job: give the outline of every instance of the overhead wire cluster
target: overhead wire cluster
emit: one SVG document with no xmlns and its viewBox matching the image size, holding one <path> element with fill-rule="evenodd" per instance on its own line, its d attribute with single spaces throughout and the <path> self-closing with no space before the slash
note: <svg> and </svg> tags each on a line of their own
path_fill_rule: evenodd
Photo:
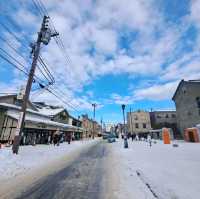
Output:
<svg viewBox="0 0 200 199">
<path fill-rule="evenodd" d="M 70 66 L 72 66 L 72 62 L 67 52 L 63 42 L 59 35 L 56 36 L 52 38 L 54 39 L 54 40 L 64 57 L 67 65 Z M 41 0 L 32 0 L 33 4 L 41 17 L 45 16 L 43 15 L 49 16 L 49 14 L 45 6 Z M 61 99 L 59 100 L 63 102 L 63 98 L 66 98 L 66 95 L 58 86 L 54 85 L 54 88 L 49 86 L 48 91 L 54 93 L 54 97 L 55 95 Z M 69 107 L 78 112 L 79 112 L 76 105 L 73 104 L 69 101 L 68 100 L 64 100 L 66 104 L 67 101 L 68 108 Z M 53 33 L 57 33 L 56 29 L 51 18 L 49 18 L 49 22 L 50 28 L 51 29 Z"/>
<path fill-rule="evenodd" d="M 79 112 L 77 108 L 72 103 L 67 100 L 66 99 L 66 95 L 61 89 L 56 86 L 54 87 L 56 88 L 51 87 L 57 82 L 49 69 L 50 68 L 42 56 L 40 54 L 38 61 L 37 67 L 38 71 L 39 74 L 35 74 L 34 77 L 34 82 L 38 83 L 41 92 L 41 89 L 47 91 L 53 95 L 63 103 L 72 109 Z M 8 52 L 7 50 L 2 47 L 0 47 L 0 58 L 2 59 L 20 71 L 25 75 L 28 76 L 29 74 L 29 70 L 27 66 L 24 66 L 27 64 L 22 63 L 12 52 L 11 54 L 12 51 L 19 57 L 25 61 L 25 63 L 29 64 L 30 66 L 31 62 L 23 55 L 22 55 L 16 47 L 14 47 L 8 39 L 1 35 L 0 34 L 0 39 L 6 46 L 12 50 Z M 21 38 L 4 23 L 0 21 L 0 25 L 6 33 L 10 34 L 26 51 L 30 51 L 30 47 L 29 45 L 25 45 L 24 43 Z M 71 65 L 72 63 L 67 53 L 63 43 L 60 37 L 56 36 L 54 39 L 57 45 L 63 54 L 65 58 L 68 65 Z M 38 12 L 39 12 L 42 18 L 44 15 L 49 16 L 49 15 L 43 3 L 39 0 L 32 0 L 33 4 Z M 51 19 L 50 20 L 50 27 L 52 31 L 56 33 L 56 30 Z M 16 24 L 12 23 L 12 26 L 16 26 L 17 29 L 22 29 Z M 30 45 L 30 41 L 29 41 L 26 36 L 23 40 L 26 40 Z"/>
</svg>

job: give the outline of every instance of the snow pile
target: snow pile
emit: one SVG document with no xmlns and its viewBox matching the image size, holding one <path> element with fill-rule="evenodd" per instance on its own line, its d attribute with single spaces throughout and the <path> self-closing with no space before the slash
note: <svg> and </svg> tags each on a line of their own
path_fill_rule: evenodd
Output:
<svg viewBox="0 0 200 199">
<path fill-rule="evenodd" d="M 179 147 L 173 147 L 171 143 L 171 145 L 165 145 L 160 141 L 159 141 L 151 147 L 149 146 L 147 142 L 134 141 L 134 142 L 129 141 L 129 148 L 124 150 L 123 145 L 123 141 L 121 140 L 112 145 L 112 149 L 115 155 L 121 161 L 118 164 L 120 179 L 121 188 L 121 193 L 128 193 L 137 199 L 145 198 L 155 198 L 168 199 L 172 198 L 191 199 L 198 199 L 200 196 L 200 176 L 199 172 L 200 164 L 200 144 L 194 143 L 178 142 Z M 144 196 L 137 197 L 137 193 L 135 196 L 135 189 L 137 192 L 140 188 L 141 192 L 143 189 Z M 151 197 L 146 192 L 147 188 L 151 194 Z"/>
<path fill-rule="evenodd" d="M 25 174 L 30 170 L 36 169 L 49 164 L 52 162 L 57 160 L 64 156 L 73 152 L 81 149 L 88 145 L 92 144 L 97 141 L 95 140 L 85 140 L 81 141 L 73 141 L 69 146 L 67 143 L 63 143 L 59 146 L 47 145 L 25 146 L 21 146 L 19 152 L 19 154 L 17 155 L 12 154 L 12 150 L 11 147 L 7 148 L 7 147 L 0 149 L 0 182 L 3 181 L 8 180 L 14 177 L 18 176 L 22 174 Z"/>
</svg>

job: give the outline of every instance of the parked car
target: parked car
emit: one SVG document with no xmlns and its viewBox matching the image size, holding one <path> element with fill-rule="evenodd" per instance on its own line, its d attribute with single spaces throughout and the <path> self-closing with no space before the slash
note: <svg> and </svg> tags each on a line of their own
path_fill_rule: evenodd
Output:
<svg viewBox="0 0 200 199">
<path fill-rule="evenodd" d="M 115 137 L 116 139 L 116 135 L 114 134 L 109 134 L 107 139 L 109 144 L 110 143 L 111 143 L 116 141 Z"/>
</svg>

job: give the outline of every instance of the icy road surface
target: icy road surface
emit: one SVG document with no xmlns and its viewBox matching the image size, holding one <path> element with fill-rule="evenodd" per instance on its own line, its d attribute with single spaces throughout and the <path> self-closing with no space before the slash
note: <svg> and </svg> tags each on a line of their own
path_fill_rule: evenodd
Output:
<svg viewBox="0 0 200 199">
<path fill-rule="evenodd" d="M 199 199 L 200 193 L 200 179 L 199 175 L 200 161 L 200 144 L 196 143 L 192 143 L 178 142 L 179 147 L 174 147 L 171 145 L 165 145 L 160 141 L 150 147 L 147 142 L 137 141 L 138 142 L 129 140 L 129 149 L 123 149 L 123 140 L 117 140 L 117 142 L 110 144 L 105 141 L 97 140 L 97 141 L 82 145 L 82 147 L 76 147 L 73 152 L 69 150 L 58 150 L 63 156 L 62 160 L 57 159 L 46 162 L 45 168 L 43 167 L 35 173 L 30 170 L 29 174 L 32 178 L 24 179 L 23 177 L 19 180 L 12 178 L 12 184 L 16 184 L 19 186 L 8 186 L 8 191 L 13 190 L 12 195 L 6 194 L 7 198 L 14 198 L 19 199 L 32 198 L 36 199 L 43 198 L 52 199 L 57 198 L 62 199 L 66 198 L 71 199 L 142 199 Z M 39 156 L 34 158 L 39 160 Z"/>
</svg>

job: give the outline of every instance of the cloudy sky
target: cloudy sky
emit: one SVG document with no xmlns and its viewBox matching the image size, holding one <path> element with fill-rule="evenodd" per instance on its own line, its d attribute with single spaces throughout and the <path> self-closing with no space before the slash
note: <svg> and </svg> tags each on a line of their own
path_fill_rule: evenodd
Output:
<svg viewBox="0 0 200 199">
<path fill-rule="evenodd" d="M 127 108 L 148 110 L 153 109 L 174 109 L 174 104 L 171 98 L 178 84 L 181 79 L 200 79 L 200 0 L 106 0 L 42 0 L 64 44 L 67 53 L 67 57 L 60 50 L 53 39 L 48 46 L 42 46 L 41 52 L 55 78 L 56 82 L 54 89 L 58 87 L 62 90 L 63 99 L 74 105 L 79 112 L 71 110 L 72 114 L 79 115 L 86 112 L 92 118 L 92 110 L 91 103 L 95 101 L 98 105 L 97 112 L 97 120 L 103 117 L 104 121 L 116 122 L 122 120 L 120 104 L 127 103 Z M 29 43 L 35 41 L 41 23 L 42 17 L 31 0 L 0 0 L 0 21 L 6 24 L 20 38 L 19 42 L 0 25 L 0 32 L 3 38 L 10 42 L 22 54 L 25 59 L 15 54 L 16 58 L 30 69 L 30 54 Z M 0 58 L 0 92 L 13 92 L 19 89 L 25 82 L 26 76 L 11 66 Z M 44 100 L 50 103 L 61 103 L 45 90 L 33 90 L 31 97 L 33 101 Z M 0 40 L 0 46 L 8 52 L 15 53 L 6 43 Z"/>
</svg>

